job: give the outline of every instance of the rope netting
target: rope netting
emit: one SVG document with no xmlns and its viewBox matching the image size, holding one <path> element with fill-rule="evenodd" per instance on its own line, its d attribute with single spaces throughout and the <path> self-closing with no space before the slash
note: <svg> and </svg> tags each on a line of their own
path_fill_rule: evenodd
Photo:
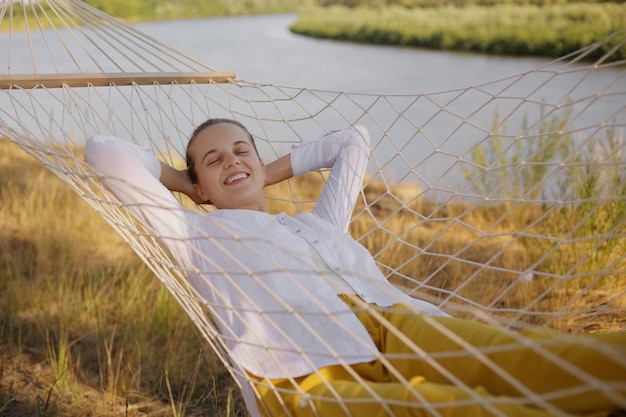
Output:
<svg viewBox="0 0 626 417">
<path fill-rule="evenodd" d="M 206 246 L 168 235 L 142 218 L 172 207 L 146 194 L 143 208 L 112 195 L 104 174 L 86 164 L 84 155 L 86 138 L 107 134 L 151 150 L 156 156 L 177 167 L 182 165 L 187 141 L 195 126 L 210 118 L 234 118 L 248 127 L 265 162 L 290 152 L 292 146 L 317 139 L 329 131 L 359 124 L 369 131 L 371 152 L 367 172 L 350 224 L 350 234 L 369 250 L 384 277 L 411 297 L 427 301 L 455 317 L 486 323 L 509 334 L 512 343 L 483 350 L 464 342 L 428 315 L 419 316 L 464 352 L 490 368 L 505 384 L 515 387 L 514 402 L 551 415 L 570 415 L 574 412 L 554 399 L 598 390 L 618 408 L 626 408 L 625 379 L 605 381 L 564 360 L 539 341 L 518 330 L 551 328 L 568 335 L 626 331 L 626 176 L 624 146 L 626 119 L 626 72 L 623 61 L 609 62 L 610 52 L 626 46 L 624 32 L 533 70 L 481 85 L 429 94 L 378 95 L 316 90 L 236 80 L 234 74 L 219 72 L 78 1 L 0 1 L 1 28 L 9 31 L 0 39 L 7 65 L 0 71 L 0 135 L 19 145 L 83 197 L 116 229 L 177 299 L 242 387 L 250 413 L 267 413 L 259 397 L 259 381 L 231 354 L 241 335 L 226 327 L 225 315 L 241 325 L 250 307 L 264 309 L 254 301 L 253 287 L 277 297 L 261 272 L 245 270 L 245 257 L 261 258 L 291 286 L 317 306 L 317 293 L 296 278 L 300 274 L 323 275 L 325 271 L 286 270 L 272 254 L 289 251 L 282 242 L 245 240 L 246 232 L 216 221 L 209 236 L 196 224 L 184 224 L 206 240 Z M 540 393 L 492 361 L 488 352 L 510 349 L 519 343 L 559 369 L 580 379 L 578 385 Z M 266 189 L 271 213 L 294 214 L 312 209 L 329 172 L 320 170 Z M 480 405 L 487 415 L 507 415 L 500 397 L 487 396 L 439 364 L 443 357 L 406 341 L 411 357 L 429 364 L 466 397 L 451 404 L 458 408 Z M 437 403 L 411 388 L 405 400 L 384 398 L 372 391 L 369 400 L 394 416 L 397 405 L 428 411 L 432 415 L 448 415 L 449 402 Z M 602 349 L 602 355 L 626 372 L 624 350 Z M 414 387 L 384 354 L 377 357 L 404 386 Z M 366 404 L 335 393 L 323 401 L 336 403 L 349 416 L 351 401 Z M 313 332 L 314 326 L 304 312 L 290 311 L 298 325 Z M 606 45 L 612 46 L 602 59 L 590 63 L 584 57 Z M 205 211 L 180 196 L 183 213 Z M 235 293 L 219 293 L 219 279 L 229 282 Z M 315 400 L 314 395 L 299 393 L 299 406 Z M 304 363 L 309 361 L 307 347 L 297 347 Z M 338 365 L 350 370 L 349 359 L 335 358 Z M 339 323 L 331 311 L 320 310 L 329 321 Z M 268 391 L 285 389 L 265 379 Z M 196 260 L 181 266 L 182 252 Z M 241 286 L 241 274 L 246 275 L 249 287 Z M 568 85 L 554 94 L 553 85 Z M 273 312 L 262 314 L 271 323 Z M 351 376 L 367 387 L 361 376 Z M 123 187 L 137 187 L 130 180 Z"/>
</svg>

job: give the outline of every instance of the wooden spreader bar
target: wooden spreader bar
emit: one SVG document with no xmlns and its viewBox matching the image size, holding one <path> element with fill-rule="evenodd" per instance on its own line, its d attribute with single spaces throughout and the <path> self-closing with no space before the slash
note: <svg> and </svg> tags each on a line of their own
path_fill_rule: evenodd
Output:
<svg viewBox="0 0 626 417">
<path fill-rule="evenodd" d="M 169 84 L 174 82 L 180 84 L 203 83 L 226 83 L 235 79 L 235 74 L 231 72 L 136 72 L 132 73 L 86 73 L 64 74 L 18 74 L 0 75 L 0 89 L 22 89 L 45 88 L 79 87 L 115 85 L 119 86 L 138 85 Z"/>
</svg>

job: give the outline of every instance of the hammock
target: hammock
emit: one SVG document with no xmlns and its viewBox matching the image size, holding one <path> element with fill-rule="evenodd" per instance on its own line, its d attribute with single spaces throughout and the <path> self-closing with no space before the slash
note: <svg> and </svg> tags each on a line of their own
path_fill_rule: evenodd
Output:
<svg viewBox="0 0 626 417">
<path fill-rule="evenodd" d="M 626 123 L 626 73 L 623 61 L 612 61 L 613 53 L 626 45 L 625 33 L 619 33 L 537 69 L 481 85 L 429 94 L 378 95 L 316 90 L 237 80 L 234 73 L 220 72 L 77 0 L 0 2 L 0 24 L 10 32 L 1 40 L 7 65 L 0 71 L 0 135 L 17 144 L 67 183 L 113 226 L 176 298 L 240 386 L 251 415 L 261 412 L 250 376 L 230 355 L 223 331 L 219 332 L 205 302 L 153 233 L 137 221 L 103 185 L 99 176 L 84 160 L 85 140 L 94 135 L 112 135 L 150 149 L 170 164 L 181 164 L 189 135 L 203 120 L 219 117 L 237 119 L 249 128 L 264 160 L 269 161 L 288 152 L 293 145 L 320 137 L 327 131 L 357 124 L 367 126 L 372 141 L 368 172 L 349 230 L 370 252 L 388 280 L 414 298 L 427 300 L 455 317 L 471 318 L 509 331 L 540 325 L 573 334 L 626 330 L 626 177 L 623 134 Z M 324 182 L 326 172 L 291 179 L 284 188 L 267 191 L 271 210 L 293 214 L 311 208 L 315 198 L 305 191 Z M 587 386 L 576 387 L 581 393 L 602 383 L 603 394 L 625 409 L 624 380 L 608 383 L 590 379 Z M 515 400 L 558 416 L 571 414 L 517 383 L 526 394 Z M 466 385 L 457 381 L 457 387 L 468 392 L 467 405 L 482 404 L 495 415 L 505 415 Z M 545 99 L 545 89 L 564 78 L 569 88 L 558 97 Z M 517 342 L 543 352 L 542 347 L 527 338 L 515 335 Z M 589 93 L 587 86 L 590 79 L 601 79 L 603 87 Z M 423 409 L 440 416 L 436 405 L 417 401 Z M 626 368 L 626 360 L 606 351 L 606 355 Z M 559 364 L 571 373 L 584 372 L 566 364 Z M 604 50 L 594 63 L 586 59 Z M 494 122 L 482 125 L 485 114 Z M 183 200 L 190 210 L 202 210 Z"/>
</svg>

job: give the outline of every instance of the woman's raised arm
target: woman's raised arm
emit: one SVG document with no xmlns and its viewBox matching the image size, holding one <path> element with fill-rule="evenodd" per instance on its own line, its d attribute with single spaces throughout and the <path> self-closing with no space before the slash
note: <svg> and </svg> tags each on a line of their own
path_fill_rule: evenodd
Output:
<svg viewBox="0 0 626 417">
<path fill-rule="evenodd" d="M 100 176 L 102 182 L 131 213 L 150 231 L 161 240 L 181 265 L 189 265 L 191 256 L 184 240 L 189 236 L 190 212 L 186 210 L 159 179 L 165 175 L 170 180 L 175 177 L 174 169 L 160 162 L 151 151 L 139 147 L 131 143 L 112 136 L 94 136 L 87 141 L 85 152 L 87 162 Z"/>
<path fill-rule="evenodd" d="M 368 131 L 362 126 L 356 126 L 349 128 L 330 132 L 315 141 L 308 142 L 293 149 L 291 155 L 294 176 L 313 170 L 324 168 L 331 168 L 330 174 L 314 208 L 313 213 L 342 230 L 347 232 L 348 226 L 356 200 L 360 192 L 370 153 Z"/>
<path fill-rule="evenodd" d="M 291 154 L 287 154 L 279 158 L 266 166 L 266 175 L 265 186 L 272 185 L 288 179 L 292 177 L 293 173 L 291 161 Z"/>
</svg>

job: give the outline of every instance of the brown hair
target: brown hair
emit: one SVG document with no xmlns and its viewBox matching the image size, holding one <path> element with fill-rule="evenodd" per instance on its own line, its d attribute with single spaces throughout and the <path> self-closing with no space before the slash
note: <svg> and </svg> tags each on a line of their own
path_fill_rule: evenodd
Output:
<svg viewBox="0 0 626 417">
<path fill-rule="evenodd" d="M 242 129 L 248 136 L 256 154 L 260 158 L 258 150 L 252 136 L 246 127 L 241 123 L 235 120 L 223 118 L 213 118 L 207 120 L 196 127 L 189 140 L 187 145 L 186 154 L 187 173 L 193 185 L 198 183 L 198 177 L 194 161 L 189 152 L 189 149 L 192 143 L 199 134 L 205 129 L 211 126 L 221 123 L 228 123 L 236 126 Z"/>
</svg>

